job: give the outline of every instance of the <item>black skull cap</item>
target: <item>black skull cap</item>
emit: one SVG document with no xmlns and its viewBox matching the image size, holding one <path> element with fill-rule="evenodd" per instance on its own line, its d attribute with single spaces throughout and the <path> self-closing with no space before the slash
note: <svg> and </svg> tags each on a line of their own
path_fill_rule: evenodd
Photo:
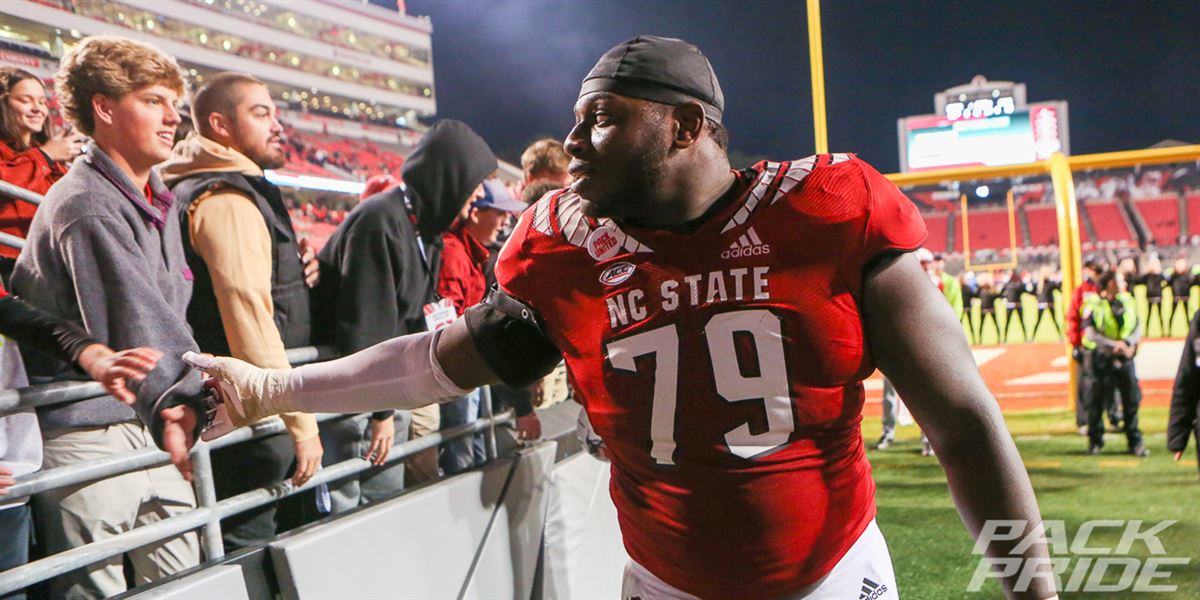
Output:
<svg viewBox="0 0 1200 600">
<path fill-rule="evenodd" d="M 697 47 L 680 39 L 643 35 L 623 42 L 605 53 L 583 80 L 579 96 L 595 92 L 606 91 L 621 95 L 673 105 L 691 101 L 700 101 L 707 118 L 717 123 L 721 122 L 724 106 L 724 97 L 718 81 L 710 63 Z"/>
</svg>

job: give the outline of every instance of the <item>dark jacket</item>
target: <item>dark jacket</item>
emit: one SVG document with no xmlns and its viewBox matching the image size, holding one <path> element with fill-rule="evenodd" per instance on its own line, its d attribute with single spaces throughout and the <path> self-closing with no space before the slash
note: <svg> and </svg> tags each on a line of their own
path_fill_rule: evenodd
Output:
<svg viewBox="0 0 1200 600">
<path fill-rule="evenodd" d="M 1161 273 L 1153 273 L 1147 272 L 1138 279 L 1138 282 L 1146 286 L 1146 294 L 1147 300 L 1160 302 L 1163 295 L 1163 289 L 1167 282 Z"/>
<path fill-rule="evenodd" d="M 209 269 L 204 260 L 192 246 L 189 235 L 189 205 L 214 188 L 234 189 L 252 201 L 264 220 L 272 242 L 271 296 L 274 321 L 285 348 L 301 347 L 309 344 L 311 331 L 309 290 L 306 284 L 297 241 L 291 221 L 278 188 L 262 177 L 252 177 L 237 173 L 206 172 L 173 181 L 172 189 L 182 206 L 180 213 L 184 251 L 194 277 L 193 296 L 188 308 L 188 321 L 192 325 L 197 343 L 204 352 L 227 356 L 231 353 Z"/>
<path fill-rule="evenodd" d="M 1186 302 L 1190 295 L 1190 289 L 1195 282 L 1195 277 L 1189 272 L 1176 272 L 1171 269 L 1166 277 L 1173 294 L 1174 302 Z"/>
<path fill-rule="evenodd" d="M 1053 305 L 1054 299 L 1054 290 L 1062 290 L 1062 281 L 1056 278 L 1046 278 L 1037 282 L 1035 293 L 1037 299 L 1040 305 Z"/>
<path fill-rule="evenodd" d="M 977 297 L 981 300 L 981 311 L 986 312 L 995 312 L 995 302 L 1002 295 L 992 286 L 980 286 Z"/>
<path fill-rule="evenodd" d="M 0 283 L 0 335 L 8 337 L 22 345 L 31 347 L 54 358 L 64 362 L 75 362 L 86 347 L 97 342 L 88 336 L 84 330 L 73 322 L 57 318 L 9 294 Z"/>
<path fill-rule="evenodd" d="M 1010 305 L 1019 305 L 1024 294 L 1030 294 L 1034 293 L 1032 284 L 1022 280 L 1019 274 L 1014 274 L 1004 285 L 1002 289 L 1002 294 L 1006 301 Z"/>
<path fill-rule="evenodd" d="M 425 330 L 423 306 L 433 300 L 440 260 L 443 233 L 447 231 L 476 187 L 499 166 L 496 158 L 485 142 L 464 123 L 445 119 L 432 127 L 406 162 L 402 174 L 403 186 L 373 196 L 360 203 L 337 229 L 319 255 L 321 274 L 314 325 L 317 339 L 335 344 L 343 354 L 354 352 L 391 338 Z"/>
<path fill-rule="evenodd" d="M 1186 339 L 1173 390 L 1167 429 L 1167 449 L 1172 452 L 1181 452 L 1187 448 L 1189 436 L 1195 436 L 1197 440 L 1196 454 L 1200 460 L 1200 419 L 1197 414 L 1200 410 L 1200 366 L 1197 362 L 1200 354 L 1200 311 L 1191 320 L 1189 333 Z"/>
</svg>

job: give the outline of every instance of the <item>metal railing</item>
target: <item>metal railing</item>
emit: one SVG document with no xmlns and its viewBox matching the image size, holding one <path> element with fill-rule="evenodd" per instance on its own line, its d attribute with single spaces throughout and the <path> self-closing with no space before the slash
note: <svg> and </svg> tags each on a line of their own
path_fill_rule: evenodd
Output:
<svg viewBox="0 0 1200 600">
<path fill-rule="evenodd" d="M 65 573 L 195 529 L 200 529 L 200 543 L 207 562 L 224 556 L 220 520 L 376 467 L 363 458 L 354 458 L 320 469 L 303 487 L 284 481 L 218 501 L 213 481 L 211 451 L 232 445 L 285 432 L 283 422 L 274 419 L 237 430 L 210 443 L 198 442 L 190 454 L 193 470 L 193 486 L 197 505 L 195 509 L 95 542 L 52 555 L 0 573 L 0 597 Z M 169 455 L 154 446 L 133 451 L 49 469 L 18 477 L 7 498 L 19 498 L 54 489 L 81 484 L 145 468 L 169 464 Z M 515 420 L 510 409 L 496 415 L 492 415 L 489 389 L 484 387 L 481 398 L 484 415 L 477 421 L 395 445 L 384 464 L 390 464 L 448 441 L 485 431 L 488 462 L 496 458 L 495 426 Z M 15 390 L 0 391 L 0 416 L 43 406 L 72 402 L 105 396 L 102 385 L 92 382 L 58 382 Z M 330 347 L 304 347 L 287 350 L 289 362 L 297 365 L 335 358 L 336 354 Z M 339 414 L 321 414 L 316 417 L 319 422 L 347 417 Z"/>
<path fill-rule="evenodd" d="M 0 180 L 0 194 L 7 195 L 39 206 L 44 200 L 44 196 L 8 182 Z"/>
<path fill-rule="evenodd" d="M 40 205 L 44 199 L 42 195 L 20 187 L 0 179 L 0 195 L 5 195 L 36 205 Z M 0 232 L 0 246 L 4 246 L 20 250 L 24 249 L 25 239 L 4 232 Z"/>
<path fill-rule="evenodd" d="M 198 442 L 190 453 L 197 508 L 111 537 L 52 555 L 3 572 L 0 578 L 0 597 L 68 572 L 195 529 L 200 528 L 200 543 L 208 562 L 224 555 L 220 520 L 376 467 L 363 458 L 353 458 L 321 469 L 300 488 L 285 481 L 217 501 L 210 452 L 231 445 L 282 433 L 286 430 L 281 420 L 275 419 L 237 430 L 211 443 Z M 40 492 L 86 483 L 140 469 L 169 464 L 169 455 L 154 446 L 36 472 L 17 478 L 5 499 L 28 497 Z M 85 381 L 64 381 L 11 390 L 0 390 L 0 417 L 45 406 L 79 401 L 106 396 L 100 383 Z M 484 415 L 477 421 L 395 445 L 384 464 L 391 464 L 450 440 L 484 431 L 487 461 L 497 457 L 495 426 L 515 419 L 511 409 L 493 416 L 489 388 L 483 387 L 481 393 Z M 288 360 L 294 366 L 337 358 L 337 351 L 325 345 L 287 349 Z M 44 196 L 0 180 L 0 194 L 37 205 L 42 203 Z M 22 250 L 26 240 L 0 231 L 0 245 Z M 317 415 L 318 422 L 347 417 L 338 414 Z"/>
</svg>

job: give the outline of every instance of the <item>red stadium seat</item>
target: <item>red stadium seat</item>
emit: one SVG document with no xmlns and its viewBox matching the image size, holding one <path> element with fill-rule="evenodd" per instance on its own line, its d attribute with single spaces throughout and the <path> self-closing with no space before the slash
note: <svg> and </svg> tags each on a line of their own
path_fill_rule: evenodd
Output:
<svg viewBox="0 0 1200 600">
<path fill-rule="evenodd" d="M 973 252 L 986 249 L 992 249 L 996 250 L 1009 249 L 1011 245 L 1010 228 L 1010 212 L 1006 209 L 977 209 L 968 211 L 968 217 L 970 249 Z M 962 232 L 962 222 L 960 216 L 958 220 L 958 232 Z"/>
<path fill-rule="evenodd" d="M 925 245 L 930 251 L 938 253 L 947 252 L 947 239 L 949 214 L 943 213 L 923 213 L 922 216 L 925 222 L 928 234 L 928 237 Z"/>
<path fill-rule="evenodd" d="M 1054 204 L 1037 204 L 1035 205 L 1026 205 L 1024 209 L 1029 229 L 1030 241 L 1033 246 L 1052 246 L 1058 244 L 1058 233 L 1057 210 Z"/>
<path fill-rule="evenodd" d="M 1116 202 L 1097 202 L 1083 204 L 1090 218 L 1096 233 L 1097 241 L 1128 241 L 1134 239 L 1133 234 L 1128 225 L 1125 218 Z M 1081 234 L 1081 241 L 1088 241 L 1086 234 Z"/>
<path fill-rule="evenodd" d="M 1149 229 L 1155 243 L 1160 245 L 1176 243 L 1181 230 L 1178 200 L 1175 196 L 1161 196 L 1163 197 L 1141 199 L 1133 202 L 1133 206 L 1138 210 Z"/>
<path fill-rule="evenodd" d="M 1192 193 L 1187 196 L 1188 228 L 1187 232 L 1189 236 L 1200 234 L 1200 193 Z"/>
</svg>

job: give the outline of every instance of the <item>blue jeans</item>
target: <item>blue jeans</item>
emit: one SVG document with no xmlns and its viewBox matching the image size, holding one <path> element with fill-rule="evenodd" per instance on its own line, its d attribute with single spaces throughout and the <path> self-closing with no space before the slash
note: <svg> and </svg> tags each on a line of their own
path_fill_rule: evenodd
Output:
<svg viewBox="0 0 1200 600">
<path fill-rule="evenodd" d="M 443 443 L 439 455 L 439 466 L 445 475 L 451 475 L 465 471 L 486 462 L 486 454 L 483 433 L 480 432 Z M 440 405 L 441 423 L 440 427 L 442 431 L 477 421 L 481 413 L 480 401 L 481 395 L 480 389 L 476 389 L 469 394 L 451 402 L 445 402 Z"/>
<path fill-rule="evenodd" d="M 0 572 L 26 564 L 29 557 L 30 528 L 31 524 L 30 509 L 28 504 L 23 504 L 19 506 L 0 510 Z M 26 596 L 23 590 L 3 596 L 3 600 L 25 600 Z"/>
<path fill-rule="evenodd" d="M 380 500 L 402 490 L 404 486 L 405 464 L 402 460 L 388 465 L 372 469 L 329 484 L 332 512 L 337 513 L 346 511 L 361 505 Z M 325 451 L 322 460 L 323 466 L 330 466 L 352 458 L 362 458 L 371 445 L 372 423 L 369 415 L 363 414 L 320 422 L 320 436 Z M 411 412 L 397 410 L 394 418 L 395 430 L 395 443 L 407 442 L 411 421 Z"/>
</svg>

